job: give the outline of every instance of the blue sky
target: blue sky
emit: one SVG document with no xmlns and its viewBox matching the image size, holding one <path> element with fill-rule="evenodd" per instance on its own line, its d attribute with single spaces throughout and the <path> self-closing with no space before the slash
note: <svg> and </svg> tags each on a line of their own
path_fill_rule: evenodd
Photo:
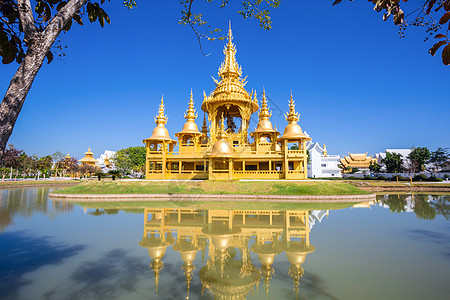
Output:
<svg viewBox="0 0 450 300">
<path fill-rule="evenodd" d="M 255 20 L 244 20 L 237 14 L 238 2 L 225 9 L 199 1 L 197 5 L 207 9 L 202 11 L 212 26 L 226 29 L 231 19 L 238 63 L 242 66 L 244 76 L 248 76 L 247 90 L 256 89 L 259 94 L 264 85 L 273 114 L 272 121 L 281 132 L 287 123 L 282 115 L 287 111 L 291 89 L 296 101 L 296 110 L 301 113 L 299 124 L 314 140 L 326 145 L 330 154 L 346 154 L 350 152 L 380 152 L 387 148 L 409 148 L 413 146 L 425 146 L 431 149 L 450 146 L 449 120 L 450 100 L 448 89 L 450 78 L 450 67 L 442 65 L 440 57 L 431 57 L 427 52 L 433 42 L 423 42 L 425 32 L 412 27 L 401 40 L 392 21 L 384 22 L 367 1 L 344 2 L 334 8 L 329 0 L 314 1 L 283 1 L 282 6 L 272 12 L 273 30 L 263 31 Z M 138 1 L 138 7 L 130 11 L 123 7 L 120 0 L 104 4 L 113 24 L 102 29 L 99 24 L 74 25 L 70 32 L 61 35 L 62 44 L 68 46 L 65 57 L 42 67 L 28 95 L 9 142 L 31 154 L 46 155 L 58 150 L 78 158 L 90 147 L 97 158 L 105 149 L 112 150 L 142 145 L 142 140 L 150 136 L 155 125 L 154 121 L 162 93 L 166 104 L 166 113 L 169 117 L 167 127 L 172 137 L 182 129 L 191 87 L 199 117 L 196 122 L 200 127 L 203 114 L 200 109 L 203 90 L 209 93 L 215 88 L 211 76 L 217 77 L 217 71 L 223 59 L 223 41 L 203 42 L 203 48 L 210 56 L 202 57 L 195 35 L 189 28 L 178 24 L 181 9 L 177 1 Z M 4 94 L 18 65 L 1 66 L 0 89 Z"/>
</svg>

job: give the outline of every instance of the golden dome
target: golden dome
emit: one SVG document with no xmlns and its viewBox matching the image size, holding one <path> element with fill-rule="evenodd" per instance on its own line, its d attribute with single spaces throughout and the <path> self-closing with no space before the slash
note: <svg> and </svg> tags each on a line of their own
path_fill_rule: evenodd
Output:
<svg viewBox="0 0 450 300">
<path fill-rule="evenodd" d="M 147 141 L 168 141 L 171 143 L 176 143 L 176 141 L 170 138 L 169 132 L 165 126 L 167 122 L 167 118 L 164 114 L 164 109 L 163 96 L 161 99 L 161 103 L 159 107 L 159 113 L 157 117 L 155 117 L 155 122 L 157 125 L 154 129 L 150 138 L 144 140 L 144 142 Z"/>
<path fill-rule="evenodd" d="M 303 132 L 301 128 L 297 123 L 299 119 L 299 114 L 295 112 L 295 105 L 291 92 L 291 96 L 289 106 L 289 113 L 284 116 L 289 123 L 285 128 L 283 135 L 279 139 L 297 140 L 298 139 L 311 140 L 311 138 L 307 137 Z"/>
<path fill-rule="evenodd" d="M 299 242 L 295 241 L 291 241 L 290 246 L 285 248 L 285 252 L 290 263 L 294 265 L 300 265 L 304 263 L 306 258 L 306 255 L 315 251 L 315 247 L 310 245 L 311 246 L 305 246 Z"/>
<path fill-rule="evenodd" d="M 195 122 L 196 117 L 197 119 L 197 114 L 194 108 L 192 89 L 191 92 L 189 104 L 188 109 L 184 116 L 187 120 L 183 127 L 182 131 L 175 134 L 177 137 L 181 134 L 191 134 L 198 135 L 203 134 L 199 132 L 199 130 L 197 125 Z"/>
<path fill-rule="evenodd" d="M 253 132 L 264 133 L 273 133 L 277 131 L 273 129 L 273 128 L 272 124 L 269 119 L 272 115 L 268 107 L 265 92 L 265 90 L 263 90 L 263 97 L 261 105 L 261 107 L 259 115 L 259 121 L 256 130 Z M 255 94 L 255 99 L 256 97 L 256 92 Z"/>
<path fill-rule="evenodd" d="M 224 129 L 224 123 L 223 114 L 221 120 L 221 125 L 219 129 L 218 134 L 219 140 L 215 142 L 212 149 L 210 154 L 207 156 L 212 157 L 235 157 L 234 149 L 228 141 L 226 141 L 227 135 Z"/>
<path fill-rule="evenodd" d="M 234 152 L 233 148 L 230 144 L 230 143 L 225 140 L 222 139 L 217 141 L 214 145 L 210 154 L 209 153 L 209 157 L 234 157 L 236 156 Z"/>
<path fill-rule="evenodd" d="M 216 87 L 212 94 L 208 97 L 205 96 L 201 108 L 203 111 L 208 112 L 207 106 L 212 103 L 218 103 L 229 104 L 238 103 L 242 104 L 247 103 L 251 104 L 252 113 L 257 111 L 259 107 L 257 101 L 252 101 L 251 97 L 244 87 L 246 83 L 244 79 L 240 78 L 242 71 L 235 58 L 236 52 L 236 48 L 232 41 L 233 38 L 230 23 L 230 27 L 228 33 L 228 42 L 224 49 L 225 60 L 223 62 L 219 70 L 218 74 L 220 78 L 220 81 L 214 79 Z"/>
</svg>

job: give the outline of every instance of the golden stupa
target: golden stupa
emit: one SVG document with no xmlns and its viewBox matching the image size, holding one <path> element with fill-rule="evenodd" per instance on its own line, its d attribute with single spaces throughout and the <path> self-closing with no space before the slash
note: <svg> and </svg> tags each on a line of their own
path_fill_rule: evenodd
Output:
<svg viewBox="0 0 450 300">
<path fill-rule="evenodd" d="M 88 151 L 84 153 L 86 155 L 81 159 L 78 161 L 82 163 L 82 164 L 87 165 L 95 166 L 97 162 L 97 160 L 93 157 L 94 153 L 91 152 L 91 148 L 89 147 Z"/>
<path fill-rule="evenodd" d="M 185 115 L 186 120 L 181 131 L 175 134 L 179 141 L 172 140 L 165 125 L 167 121 L 164 111 L 164 104 L 162 98 L 158 116 L 154 119 L 157 125 L 150 138 L 144 140 L 146 147 L 146 179 L 250 179 L 254 178 L 265 179 L 307 179 L 307 165 L 306 142 L 311 139 L 304 134 L 298 122 L 300 115 L 296 112 L 292 92 L 289 104 L 289 111 L 286 115 L 287 124 L 282 137 L 270 120 L 271 115 L 266 96 L 265 90 L 263 90 L 261 108 L 255 91 L 250 93 L 245 89 L 246 78 L 242 78 L 242 70 L 236 60 L 236 50 L 230 25 L 228 39 L 224 49 L 225 58 L 218 71 L 219 78 L 214 80 L 216 87 L 210 95 L 203 94 L 202 110 L 206 113 L 201 131 L 195 122 L 197 115 L 194 105 L 194 98 L 191 90 L 190 98 L 187 111 Z M 249 132 L 250 117 L 259 110 L 258 124 L 253 132 Z M 178 143 L 178 152 L 173 151 Z M 209 130 L 206 118 L 206 114 L 209 122 Z"/>
</svg>

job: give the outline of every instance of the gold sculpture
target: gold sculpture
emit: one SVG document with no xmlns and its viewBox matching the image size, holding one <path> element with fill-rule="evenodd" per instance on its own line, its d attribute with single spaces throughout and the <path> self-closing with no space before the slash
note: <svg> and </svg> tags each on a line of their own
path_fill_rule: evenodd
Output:
<svg viewBox="0 0 450 300">
<path fill-rule="evenodd" d="M 173 151 L 177 142 L 171 138 L 165 125 L 167 121 L 162 98 L 158 116 L 154 119 L 157 125 L 150 138 L 144 140 L 146 147 L 146 164 L 145 179 L 249 179 L 253 178 L 268 179 L 307 179 L 307 163 L 306 142 L 311 139 L 304 134 L 298 122 L 300 115 L 296 112 L 292 92 L 289 104 L 289 111 L 286 115 L 287 125 L 282 136 L 271 123 L 269 109 L 265 91 L 263 91 L 258 123 L 254 132 L 248 132 L 251 115 L 259 110 L 259 105 L 256 92 L 249 93 L 245 88 L 246 78 L 242 78 L 242 69 L 236 61 L 236 50 L 230 25 L 227 43 L 224 48 L 225 58 L 218 71 L 218 79 L 213 78 L 216 86 L 213 92 L 209 95 L 204 92 L 201 108 L 205 113 L 202 127 L 200 132 L 195 121 L 197 114 L 195 110 L 192 89 L 187 111 L 185 115 L 186 121 L 181 131 L 175 134 L 178 139 L 178 152 Z M 206 114 L 209 121 L 209 130 L 206 118 Z"/>
</svg>

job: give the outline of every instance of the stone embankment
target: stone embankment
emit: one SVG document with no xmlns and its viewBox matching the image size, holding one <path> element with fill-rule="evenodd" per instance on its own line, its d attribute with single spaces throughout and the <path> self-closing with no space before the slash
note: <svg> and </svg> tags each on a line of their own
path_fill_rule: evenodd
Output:
<svg viewBox="0 0 450 300">
<path fill-rule="evenodd" d="M 274 195 L 260 195 L 214 194 L 72 194 L 50 193 L 49 197 L 56 199 L 62 199 L 80 202 L 91 202 L 95 201 L 102 202 L 131 201 L 166 201 L 170 200 L 175 201 L 234 201 L 257 202 L 272 202 L 295 203 L 309 203 L 313 202 L 328 203 L 351 202 L 359 202 L 375 200 L 376 194 L 354 195 Z"/>
</svg>

